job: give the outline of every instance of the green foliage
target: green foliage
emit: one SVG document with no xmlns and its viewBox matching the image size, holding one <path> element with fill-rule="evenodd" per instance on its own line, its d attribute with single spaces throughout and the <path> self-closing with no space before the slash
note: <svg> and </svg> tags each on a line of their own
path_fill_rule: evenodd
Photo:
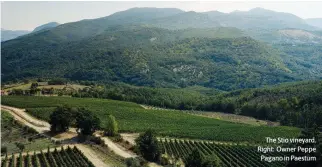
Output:
<svg viewBox="0 0 322 167">
<path fill-rule="evenodd" d="M 203 162 L 203 158 L 200 152 L 198 151 L 200 150 L 194 149 L 188 156 L 186 159 L 186 166 L 189 167 L 202 167 Z"/>
<path fill-rule="evenodd" d="M 220 167 L 222 166 L 222 162 L 221 161 L 217 155 L 213 154 L 214 155 L 209 155 L 205 157 L 203 161 L 203 165 L 201 166 L 206 167 Z"/>
<path fill-rule="evenodd" d="M 84 108 L 79 108 L 77 109 L 76 120 L 76 127 L 79 129 L 76 131 L 80 131 L 81 134 L 86 135 L 92 135 L 100 126 L 100 119 L 92 112 Z"/>
<path fill-rule="evenodd" d="M 25 149 L 25 145 L 23 143 L 17 142 L 15 144 L 17 148 L 19 148 L 20 151 L 23 151 Z"/>
<path fill-rule="evenodd" d="M 136 140 L 136 144 L 138 148 L 139 152 L 142 156 L 144 158 L 149 161 L 155 162 L 159 162 L 161 157 L 161 151 L 159 147 L 155 132 L 151 130 L 147 130 L 145 133 L 140 135 Z"/>
<path fill-rule="evenodd" d="M 69 42 L 70 37 L 62 36 L 60 26 L 52 30 L 28 36 L 16 40 L 5 42 L 2 46 L 2 59 L 7 62 L 2 67 L 4 81 L 10 81 L 17 79 L 42 77 L 47 78 L 65 78 L 75 81 L 94 81 L 105 82 L 116 81 L 143 86 L 174 87 L 183 87 L 197 85 L 217 88 L 223 90 L 232 90 L 242 88 L 250 88 L 303 79 L 304 75 L 298 76 L 301 71 L 290 71 L 288 66 L 289 60 L 284 63 L 280 53 L 269 46 L 244 36 L 242 32 L 233 28 L 169 30 L 151 27 L 133 26 L 123 26 L 109 27 L 92 37 L 76 39 Z"/>
<path fill-rule="evenodd" d="M 49 81 L 48 82 L 49 85 L 63 85 L 67 83 L 66 79 L 58 78 L 54 79 L 53 79 Z"/>
<path fill-rule="evenodd" d="M 170 136 L 186 138 L 196 138 L 223 141 L 248 142 L 256 142 L 263 143 L 265 136 L 280 137 L 296 137 L 299 133 L 299 129 L 290 127 L 279 127 L 257 126 L 235 123 L 209 118 L 197 116 L 178 111 L 162 110 L 150 110 L 144 109 L 139 105 L 134 103 L 103 99 L 85 98 L 55 97 L 22 96 L 21 96 L 3 96 L 1 103 L 7 105 L 23 108 L 38 107 L 58 107 L 56 106 L 67 104 L 72 107 L 84 107 L 99 118 L 101 122 L 101 128 L 103 128 L 106 123 L 109 114 L 112 114 L 118 121 L 120 132 L 143 132 L 150 128 L 154 129 L 160 136 Z M 42 112 L 47 112 L 50 110 L 45 110 Z"/>
<path fill-rule="evenodd" d="M 305 157 L 303 156 L 312 157 L 316 157 L 317 160 L 315 161 L 289 161 L 287 165 L 287 167 L 298 167 L 307 166 L 318 167 L 322 165 L 322 149 L 321 144 L 322 140 L 322 135 L 320 132 L 320 131 L 316 125 L 313 126 L 315 127 L 310 128 L 306 128 L 301 131 L 301 136 L 300 134 L 299 138 L 310 139 L 314 138 L 315 139 L 315 143 L 308 143 L 302 144 L 298 143 L 296 144 L 292 144 L 291 147 L 295 147 L 310 148 L 316 148 L 316 151 L 314 152 L 309 153 L 305 153 L 302 151 L 297 150 L 296 152 L 292 153 L 292 155 L 299 157 Z"/>
<path fill-rule="evenodd" d="M 125 160 L 127 167 L 141 167 L 142 166 L 140 160 L 136 158 L 129 158 L 125 159 Z"/>
<path fill-rule="evenodd" d="M 168 155 L 174 159 L 182 159 L 186 165 L 191 164 L 190 166 L 220 166 L 245 166 L 249 167 L 270 166 L 282 167 L 286 165 L 286 161 L 269 162 L 261 161 L 257 158 L 261 156 L 261 153 L 257 151 L 257 145 L 249 145 L 215 142 L 215 141 L 189 140 L 161 138 L 159 142 L 163 149 L 163 155 Z M 287 153 L 278 153 L 274 152 L 269 155 L 274 156 L 287 156 Z"/>
<path fill-rule="evenodd" d="M 7 147 L 5 146 L 1 146 L 1 155 L 8 153 L 7 152 Z"/>
<path fill-rule="evenodd" d="M 50 114 L 51 116 L 54 111 L 55 111 L 57 107 L 41 107 L 37 108 L 27 108 L 26 111 L 28 113 L 39 119 L 44 120 L 48 122 L 50 121 Z"/>
<path fill-rule="evenodd" d="M 107 121 L 107 122 L 104 129 L 105 134 L 109 136 L 116 136 L 118 133 L 118 125 L 116 121 L 114 116 L 113 115 L 109 115 Z"/>
<path fill-rule="evenodd" d="M 2 151 L 7 151 L 8 154 L 21 152 L 21 150 L 27 151 L 36 149 L 38 150 L 46 148 L 48 146 L 54 146 L 54 144 L 49 140 L 37 135 L 37 132 L 33 129 L 29 128 L 28 126 L 24 126 L 20 124 L 15 120 L 11 114 L 4 110 L 5 111 L 1 111 L 1 145 Z"/>
<path fill-rule="evenodd" d="M 72 148 L 74 149 L 68 148 L 70 149 L 62 149 L 58 151 L 55 147 L 55 151 L 51 152 L 46 152 L 45 154 L 42 150 L 40 153 L 33 152 L 35 153 L 31 155 L 28 152 L 26 156 L 22 156 L 22 153 L 19 154 L 19 157 L 15 158 L 13 155 L 11 159 L 7 157 L 5 161 L 2 160 L 2 163 L 5 162 L 9 161 L 9 166 L 16 167 L 22 167 L 23 165 L 27 167 L 38 167 L 43 166 L 50 167 L 48 166 L 57 167 L 67 167 L 71 166 L 76 167 L 83 167 L 85 166 L 90 167 L 94 167 L 94 166 L 80 150 L 76 147 Z"/>
<path fill-rule="evenodd" d="M 64 132 L 68 130 L 71 125 L 74 118 L 75 113 L 74 112 L 72 108 L 65 105 L 66 106 L 61 106 L 57 107 L 54 111 L 50 116 L 50 120 L 49 122 L 51 125 L 51 131 L 54 132 Z"/>
</svg>

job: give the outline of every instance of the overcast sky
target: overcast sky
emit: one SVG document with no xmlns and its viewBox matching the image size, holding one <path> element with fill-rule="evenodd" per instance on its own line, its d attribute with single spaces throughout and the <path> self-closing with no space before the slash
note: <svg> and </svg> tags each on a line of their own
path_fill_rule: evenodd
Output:
<svg viewBox="0 0 322 167">
<path fill-rule="evenodd" d="M 137 2 L 133 1 L 125 2 L 92 2 L 86 1 L 88 2 L 1 2 L 1 28 L 12 30 L 32 30 L 36 27 L 43 24 L 54 21 L 61 23 L 64 23 L 87 19 L 97 18 L 107 16 L 116 12 L 135 7 L 141 7 L 178 8 L 187 11 L 195 11 L 199 12 L 216 10 L 227 13 L 236 10 L 240 10 L 245 11 L 256 7 L 260 7 L 276 11 L 291 13 L 303 18 L 322 18 L 322 2 L 246 2 L 201 2 L 197 1 L 193 2 L 192 1 L 186 2 L 172 2 L 168 1 L 158 2 Z"/>
</svg>

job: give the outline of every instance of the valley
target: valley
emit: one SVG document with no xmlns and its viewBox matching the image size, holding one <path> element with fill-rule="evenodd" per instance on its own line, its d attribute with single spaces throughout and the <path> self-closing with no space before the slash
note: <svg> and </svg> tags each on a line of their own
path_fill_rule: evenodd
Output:
<svg viewBox="0 0 322 167">
<path fill-rule="evenodd" d="M 78 21 L 69 21 L 58 20 L 35 26 L 27 31 L 18 31 L 1 29 L 1 167 L 172 167 L 319 167 L 322 163 L 322 34 L 320 18 L 308 19 L 293 14 L 256 7 L 245 11 L 237 10 L 226 13 L 218 11 L 188 11 L 176 8 L 134 7 L 124 10 L 106 10 L 111 14 L 89 19 L 83 18 Z M 267 139 L 284 141 L 279 143 L 268 142 Z M 316 157 L 309 160 L 300 157 Z M 315 141 L 310 143 L 292 141 Z"/>
</svg>

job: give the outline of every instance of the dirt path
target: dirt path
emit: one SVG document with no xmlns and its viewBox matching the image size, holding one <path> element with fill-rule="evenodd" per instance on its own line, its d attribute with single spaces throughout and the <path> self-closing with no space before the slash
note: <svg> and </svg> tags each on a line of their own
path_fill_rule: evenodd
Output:
<svg viewBox="0 0 322 167">
<path fill-rule="evenodd" d="M 1 109 L 8 111 L 12 116 L 13 114 L 14 118 L 26 125 L 36 130 L 37 132 L 42 133 L 48 132 L 50 129 L 50 124 L 44 121 L 42 121 L 32 117 L 27 113 L 26 113 L 24 109 L 21 109 L 13 107 L 5 106 L 1 105 Z M 113 142 L 113 141 L 106 137 L 102 137 L 98 135 L 95 135 L 102 138 L 107 146 L 115 153 L 125 158 L 136 157 L 137 155 L 132 152 Z M 69 135 L 75 133 L 76 133 L 75 128 L 70 128 L 68 136 Z M 62 140 L 59 138 L 53 138 L 51 139 L 58 140 Z M 67 135 L 63 135 L 61 136 L 65 136 Z"/>
<path fill-rule="evenodd" d="M 145 105 L 139 105 L 143 108 L 149 110 L 153 109 L 154 110 L 161 110 L 176 111 L 180 111 L 189 114 L 197 116 L 199 116 L 211 118 L 219 120 L 222 120 L 231 122 L 235 122 L 239 123 L 248 124 L 256 126 L 263 126 L 261 125 L 270 126 L 279 126 L 279 123 L 277 122 L 273 122 L 264 120 L 260 120 L 252 117 L 234 114 L 220 112 L 216 112 L 212 111 L 213 112 L 202 111 L 180 110 L 171 109 L 156 107 Z"/>
<path fill-rule="evenodd" d="M 18 116 L 17 112 L 15 112 L 12 110 L 7 108 L 3 108 L 1 105 L 1 109 L 6 111 L 11 114 L 14 118 L 15 119 L 21 123 L 35 130 L 39 133 L 45 133 L 49 131 L 50 131 L 50 126 L 38 126 L 32 123 L 31 123 L 33 119 L 32 117 L 31 119 L 31 117 L 27 119 L 26 117 L 22 117 L 26 115 L 27 114 L 19 114 Z"/>
<path fill-rule="evenodd" d="M 88 159 L 92 162 L 94 166 L 99 167 L 110 167 L 110 166 L 106 164 L 100 159 L 98 157 L 95 153 L 94 150 L 93 150 L 89 148 L 84 145 L 80 144 L 76 144 L 76 146 Z"/>
<path fill-rule="evenodd" d="M 29 122 L 29 123 L 39 127 L 50 127 L 50 124 L 49 123 L 38 119 L 31 116 L 27 113 L 26 114 L 25 109 L 22 109 L 8 106 L 4 105 L 1 105 L 1 109 L 8 110 L 14 113 L 20 117 L 24 119 Z"/>
<path fill-rule="evenodd" d="M 130 151 L 115 143 L 110 139 L 107 137 L 102 137 L 101 136 L 97 134 L 94 136 L 100 137 L 108 147 L 109 148 L 115 153 L 122 157 L 126 158 L 137 157 L 137 155 Z"/>
<path fill-rule="evenodd" d="M 132 145 L 136 145 L 135 139 L 139 137 L 139 133 L 123 133 L 121 134 L 120 134 L 125 141 L 127 141 Z"/>
</svg>

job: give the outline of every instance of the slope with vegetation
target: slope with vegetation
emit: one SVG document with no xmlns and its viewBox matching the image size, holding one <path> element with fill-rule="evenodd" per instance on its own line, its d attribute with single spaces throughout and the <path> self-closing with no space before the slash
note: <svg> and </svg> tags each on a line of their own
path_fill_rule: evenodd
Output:
<svg viewBox="0 0 322 167">
<path fill-rule="evenodd" d="M 222 141 L 249 142 L 264 142 L 265 136 L 278 136 L 293 137 L 297 136 L 299 132 L 297 128 L 287 127 L 278 127 L 256 126 L 227 122 L 205 117 L 195 116 L 177 111 L 171 111 L 149 110 L 144 109 L 138 105 L 133 103 L 100 99 L 60 97 L 46 97 L 24 96 L 8 96 L 2 98 L 2 104 L 24 108 L 31 110 L 34 108 L 43 108 L 42 111 L 45 116 L 47 112 L 52 112 L 53 107 L 63 104 L 67 104 L 73 107 L 84 107 L 87 109 L 99 118 L 101 123 L 100 128 L 104 127 L 109 114 L 112 114 L 118 121 L 120 132 L 141 132 L 151 128 L 156 130 L 161 136 L 173 136 L 185 138 L 195 138 L 208 139 Z"/>
<path fill-rule="evenodd" d="M 257 8 L 247 12 L 234 12 L 227 14 L 216 12 L 201 13 L 191 12 L 184 12 L 178 9 L 134 8 L 105 17 L 63 24 L 51 29 L 25 36 L 11 41 L 3 42 L 1 47 L 2 63 L 2 77 L 5 82 L 38 77 L 44 78 L 61 77 L 68 78 L 72 80 L 86 80 L 103 82 L 110 81 L 118 81 L 137 85 L 171 87 L 182 87 L 194 84 L 228 90 L 243 88 L 257 87 L 284 82 L 308 79 L 307 74 L 310 73 L 310 79 L 316 79 L 321 77 L 318 67 L 321 63 L 312 61 L 305 63 L 302 58 L 298 58 L 288 51 L 291 47 L 274 49 L 270 46 L 249 38 L 239 38 L 249 35 L 257 39 L 263 39 L 272 42 L 282 34 L 286 36 L 286 40 L 295 41 L 299 33 L 304 35 L 304 41 L 311 40 L 311 35 L 316 36 L 313 41 L 320 38 L 319 33 L 306 24 L 302 19 L 290 14 L 275 12 Z M 307 55 L 310 60 L 319 60 L 321 50 L 315 49 L 315 56 Z M 314 66 L 314 72 L 311 72 L 310 66 Z M 238 25 L 246 25 L 251 27 L 242 27 Z M 242 32 L 236 28 L 243 28 Z M 190 21 L 182 22 L 182 19 Z M 296 37 L 292 38 L 295 32 Z M 265 20 L 265 24 L 260 22 Z M 297 30 L 301 28 L 307 30 Z"/>
<path fill-rule="evenodd" d="M 300 127 L 311 126 L 315 124 L 321 126 L 322 119 L 321 106 L 322 81 L 306 81 L 304 82 L 286 83 L 270 87 L 249 89 L 242 89 L 233 91 L 225 92 L 207 88 L 197 87 L 189 87 L 181 89 L 157 88 L 136 87 L 123 84 L 110 84 L 103 87 L 96 87 L 94 86 L 86 88 L 73 95 L 75 97 L 86 97 L 105 98 L 119 100 L 128 101 L 165 108 L 169 108 L 183 110 L 192 110 L 215 111 L 250 116 L 259 119 L 273 121 L 279 121 L 283 125 L 288 125 Z"/>
<path fill-rule="evenodd" d="M 37 154 L 34 151 L 34 154 L 30 154 L 24 155 L 20 154 L 17 158 L 13 155 L 10 156 L 10 158 L 7 154 L 4 159 L 2 161 L 2 166 L 19 167 L 25 166 L 34 167 L 48 166 L 63 167 L 73 166 L 76 167 L 81 167 L 85 166 L 90 167 L 95 167 L 80 150 L 76 147 L 72 148 L 68 147 L 69 148 L 65 149 L 63 147 L 58 151 L 56 148 L 52 153 L 48 148 L 48 151 L 46 152 L 41 151 L 41 153 Z"/>
<path fill-rule="evenodd" d="M 29 151 L 37 149 L 44 149 L 48 147 L 50 147 L 57 146 L 49 140 L 40 135 L 34 130 L 26 126 L 22 125 L 17 121 L 8 113 L 2 109 L 1 114 L 1 155 L 8 153 L 8 154 L 15 153 L 22 151 Z"/>
</svg>

